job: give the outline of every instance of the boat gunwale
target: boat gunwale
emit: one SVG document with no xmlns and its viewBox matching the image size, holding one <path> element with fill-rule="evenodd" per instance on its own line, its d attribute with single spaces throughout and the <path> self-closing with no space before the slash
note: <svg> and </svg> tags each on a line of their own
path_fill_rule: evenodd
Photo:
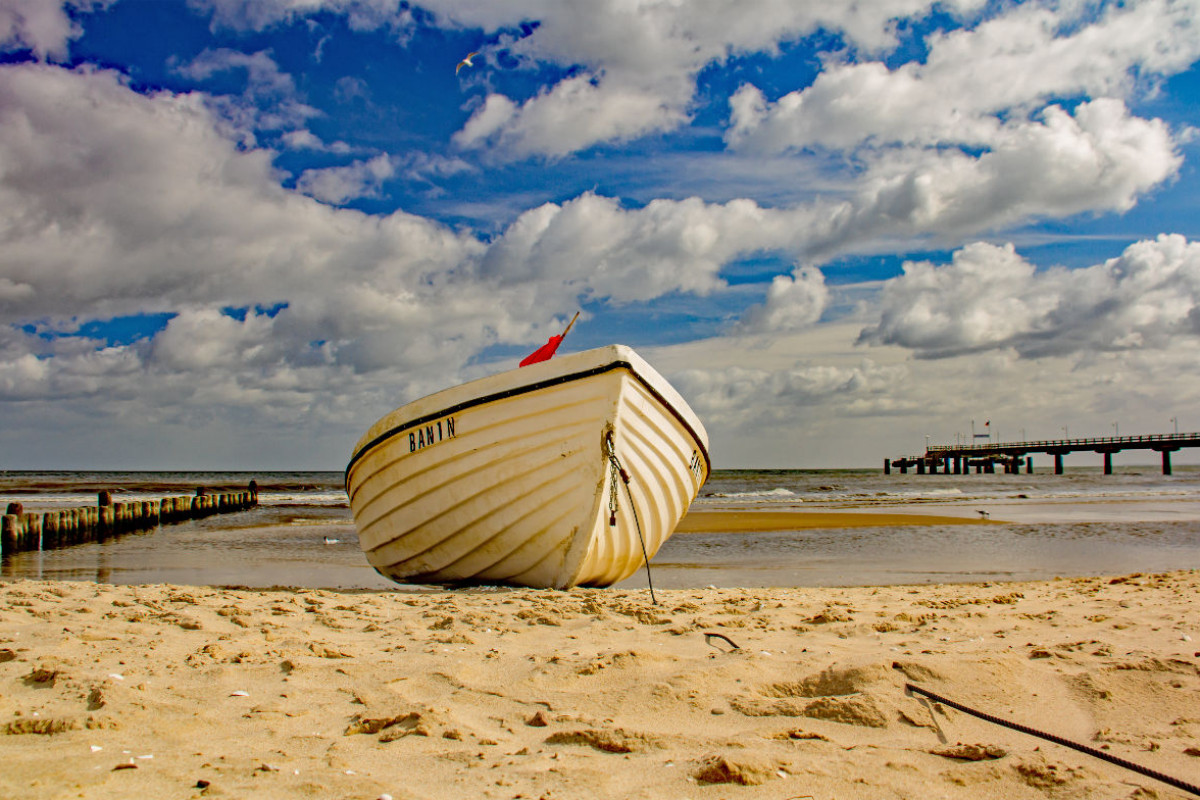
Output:
<svg viewBox="0 0 1200 800">
<path fill-rule="evenodd" d="M 707 466 L 705 474 L 711 474 L 711 459 L 703 439 L 683 414 L 638 371 L 632 362 L 624 359 L 618 360 L 577 372 L 558 376 L 466 400 L 405 422 L 382 433 L 366 443 L 353 454 L 345 470 L 345 483 L 349 490 L 350 470 L 370 452 L 387 441 L 409 430 L 448 415 L 457 413 L 473 407 L 514 397 L 576 380 L 597 376 L 614 370 L 625 369 L 666 409 L 671 413 L 690 435 Z"/>
</svg>

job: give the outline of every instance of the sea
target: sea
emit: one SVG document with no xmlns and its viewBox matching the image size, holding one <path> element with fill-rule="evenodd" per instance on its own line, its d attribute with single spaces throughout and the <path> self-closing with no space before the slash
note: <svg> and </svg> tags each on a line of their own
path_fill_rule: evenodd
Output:
<svg viewBox="0 0 1200 800">
<path fill-rule="evenodd" d="M 674 535 L 644 569 L 617 588 L 796 587 L 1017 581 L 1200 568 L 1200 466 L 1179 466 L 1167 477 L 1156 466 L 1118 467 L 1111 476 L 1096 468 L 1068 468 L 1064 474 L 883 475 L 880 469 L 812 470 L 715 470 L 693 507 L 717 511 L 797 510 L 928 514 L 987 518 L 988 524 L 908 525 Z M 0 471 L 0 509 L 20 501 L 27 511 L 95 505 L 99 491 L 110 490 L 118 501 L 194 494 L 198 486 L 234 490 L 257 482 L 260 502 L 256 508 L 54 550 L 0 554 L 0 582 L 25 579 L 94 581 L 103 583 L 326 588 L 348 590 L 430 591 L 431 587 L 400 585 L 378 575 L 367 563 L 358 545 L 341 472 L 142 472 Z"/>
</svg>

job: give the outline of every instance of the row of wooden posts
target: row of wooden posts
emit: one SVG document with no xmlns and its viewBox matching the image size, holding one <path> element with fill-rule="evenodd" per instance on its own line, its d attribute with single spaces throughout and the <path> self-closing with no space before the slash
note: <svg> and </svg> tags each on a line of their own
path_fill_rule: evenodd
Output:
<svg viewBox="0 0 1200 800">
<path fill-rule="evenodd" d="M 247 510 L 258 504 L 258 486 L 252 480 L 245 491 L 215 491 L 202 487 L 196 489 L 195 495 L 171 497 L 155 500 L 114 502 L 110 491 L 99 492 L 97 505 L 40 512 L 25 512 L 21 503 L 9 503 L 0 523 L 0 554 L 53 549 L 106 538 L 115 535 L 154 528 L 160 525 L 197 519 L 216 514 Z"/>
</svg>

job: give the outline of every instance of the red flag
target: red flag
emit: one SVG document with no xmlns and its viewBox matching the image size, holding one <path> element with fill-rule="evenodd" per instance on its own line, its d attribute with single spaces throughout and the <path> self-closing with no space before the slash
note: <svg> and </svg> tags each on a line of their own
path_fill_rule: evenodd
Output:
<svg viewBox="0 0 1200 800">
<path fill-rule="evenodd" d="M 573 325 L 579 316 L 579 312 L 577 312 L 562 334 L 552 336 L 548 339 L 547 343 L 519 362 L 519 368 L 532 364 L 548 360 L 554 355 L 558 347 Z"/>
<path fill-rule="evenodd" d="M 547 343 L 519 362 L 520 367 L 548 360 L 554 355 L 559 345 L 563 339 L 563 335 L 555 335 L 550 337 Z"/>
</svg>

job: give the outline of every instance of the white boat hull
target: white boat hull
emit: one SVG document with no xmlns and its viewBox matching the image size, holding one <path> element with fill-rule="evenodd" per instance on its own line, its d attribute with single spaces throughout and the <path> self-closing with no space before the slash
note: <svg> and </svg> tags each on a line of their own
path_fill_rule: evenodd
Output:
<svg viewBox="0 0 1200 800">
<path fill-rule="evenodd" d="M 377 422 L 357 445 L 347 471 L 347 488 L 361 546 L 369 562 L 384 576 L 406 583 L 506 583 L 538 587 L 605 586 L 631 576 L 669 537 L 708 476 L 707 436 L 699 420 L 671 386 L 628 347 L 613 346 L 566 356 L 458 386 L 401 407 Z M 629 476 L 628 486 L 618 477 L 615 518 L 611 510 L 614 487 L 607 443 L 610 437 L 617 460 Z"/>
</svg>

